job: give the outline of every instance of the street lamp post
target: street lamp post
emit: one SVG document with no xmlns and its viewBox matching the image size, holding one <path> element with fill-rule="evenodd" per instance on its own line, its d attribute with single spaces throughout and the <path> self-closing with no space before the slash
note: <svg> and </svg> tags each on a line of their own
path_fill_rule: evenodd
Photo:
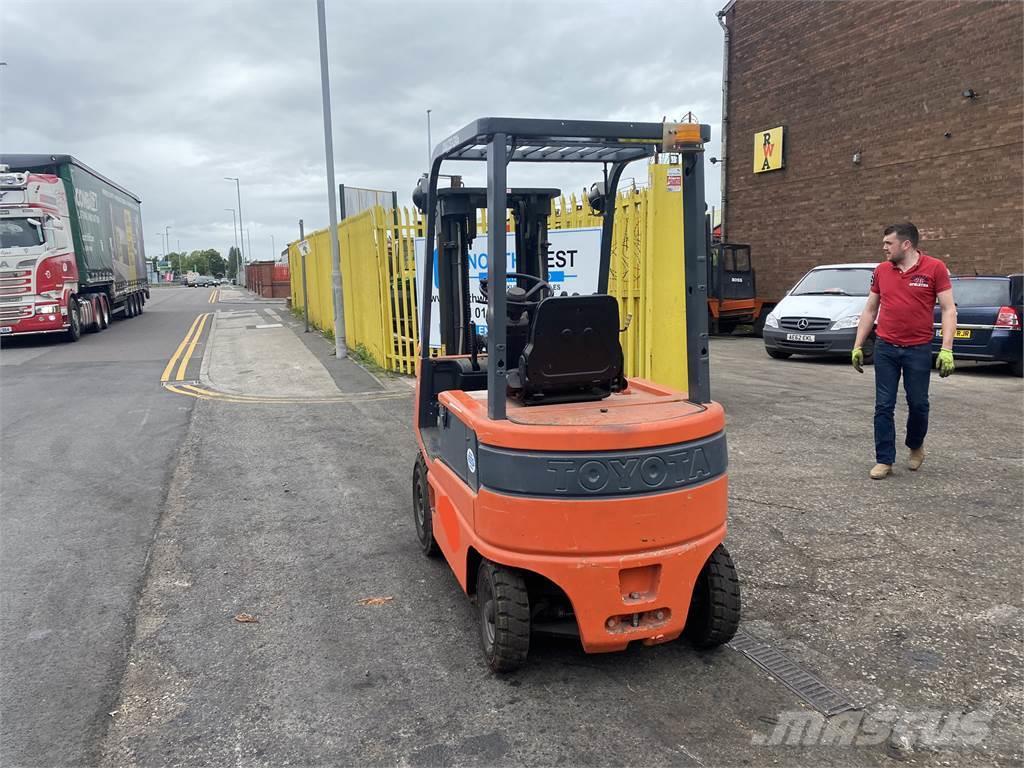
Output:
<svg viewBox="0 0 1024 768">
<path fill-rule="evenodd" d="M 426 109 L 427 127 L 428 151 L 428 161 L 427 166 L 429 171 L 432 153 L 431 126 L 431 122 L 430 117 L 432 109 Z"/>
<path fill-rule="evenodd" d="M 322 106 L 324 127 L 325 157 L 327 176 L 331 252 L 332 258 L 332 283 L 335 347 L 336 357 L 340 359 L 347 357 L 343 300 L 342 279 L 340 264 L 340 249 L 338 237 L 338 217 L 336 205 L 334 161 L 327 42 L 324 0 L 317 0 L 320 63 L 321 71 Z"/>
<path fill-rule="evenodd" d="M 275 239 L 273 235 L 271 235 L 272 245 L 272 257 L 274 262 L 278 261 L 277 260 L 276 243 Z"/>
<path fill-rule="evenodd" d="M 223 177 L 227 180 L 234 181 L 236 185 L 237 207 L 239 226 L 240 228 L 244 220 L 242 212 L 240 196 L 240 180 L 236 177 Z M 240 268 L 244 271 L 245 258 L 244 253 L 244 246 L 240 251 Z"/>
<path fill-rule="evenodd" d="M 225 208 L 225 210 L 231 211 L 233 215 L 233 232 L 235 241 L 236 273 L 235 279 L 237 285 L 240 272 L 240 260 L 239 243 L 238 230 L 236 216 L 236 212 L 234 208 Z"/>
</svg>

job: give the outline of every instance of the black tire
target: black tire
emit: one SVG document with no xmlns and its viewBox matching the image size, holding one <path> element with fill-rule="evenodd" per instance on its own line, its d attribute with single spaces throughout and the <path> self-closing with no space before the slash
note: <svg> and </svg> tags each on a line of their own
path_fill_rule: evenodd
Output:
<svg viewBox="0 0 1024 768">
<path fill-rule="evenodd" d="M 1009 364 L 1009 367 L 1011 375 L 1018 377 L 1024 376 L 1024 361 L 1017 361 Z"/>
<path fill-rule="evenodd" d="M 80 339 L 82 334 L 81 313 L 80 307 L 77 298 L 71 297 L 68 305 L 69 327 L 66 332 L 65 336 L 65 340 L 70 343 L 76 342 Z"/>
<path fill-rule="evenodd" d="M 103 330 L 102 321 L 102 306 L 101 299 L 97 296 L 85 300 L 90 306 L 93 318 L 92 322 L 83 330 L 93 334 L 98 333 Z"/>
<path fill-rule="evenodd" d="M 418 455 L 414 467 L 412 488 L 413 500 L 413 513 L 415 528 L 421 551 L 428 557 L 437 557 L 439 549 L 433 536 L 432 509 L 430 503 L 429 485 L 427 479 L 427 468 L 422 455 Z"/>
<path fill-rule="evenodd" d="M 479 609 L 481 645 L 487 665 L 495 672 L 510 672 L 520 667 L 525 661 L 529 652 L 530 634 L 530 616 L 529 597 L 524 578 L 520 572 L 482 559 L 479 567 L 476 584 L 477 600 Z"/>
<path fill-rule="evenodd" d="M 144 296 L 141 292 L 136 294 L 136 304 L 137 314 L 139 315 L 143 314 L 144 310 L 145 300 Z"/>
<path fill-rule="evenodd" d="M 702 569 L 695 585 L 685 628 L 684 635 L 696 648 L 710 648 L 721 645 L 732 639 L 739 625 L 741 612 L 740 588 L 735 568 L 727 549 L 721 543 L 712 553 Z"/>
<path fill-rule="evenodd" d="M 134 304 L 132 300 L 132 295 L 127 295 L 124 300 L 124 310 L 122 314 L 125 319 L 134 318 Z"/>
<path fill-rule="evenodd" d="M 791 353 L 774 350 L 765 348 L 769 357 L 773 359 L 788 359 L 791 355 Z"/>
<path fill-rule="evenodd" d="M 109 327 L 110 321 L 110 313 L 109 304 L 105 295 L 101 295 L 98 299 L 99 313 L 98 327 L 100 331 L 104 330 Z"/>
<path fill-rule="evenodd" d="M 774 307 L 774 305 L 767 307 L 763 306 L 760 313 L 753 324 L 751 333 L 754 337 L 763 338 L 763 330 L 765 325 L 765 321 L 768 315 Z"/>
</svg>

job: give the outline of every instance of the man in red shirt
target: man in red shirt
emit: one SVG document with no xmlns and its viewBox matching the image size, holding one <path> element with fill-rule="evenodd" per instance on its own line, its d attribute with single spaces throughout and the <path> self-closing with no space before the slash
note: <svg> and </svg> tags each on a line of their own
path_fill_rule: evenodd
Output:
<svg viewBox="0 0 1024 768">
<path fill-rule="evenodd" d="M 952 349 L 956 323 L 956 312 L 948 270 L 942 262 L 918 250 L 919 232 L 911 222 L 888 226 L 884 231 L 883 248 L 886 260 L 877 267 L 872 277 L 870 293 L 859 322 L 852 357 L 853 368 L 862 373 L 863 355 L 862 346 L 877 321 L 874 352 L 876 391 L 874 430 L 877 462 L 870 472 L 871 479 L 882 479 L 890 474 L 896 457 L 894 411 L 899 381 L 902 374 L 909 410 L 905 443 L 910 450 L 908 469 L 918 470 L 924 459 L 923 443 L 928 429 L 929 402 L 928 395 L 931 367 L 931 343 L 933 335 L 933 310 L 937 299 L 942 311 L 942 346 L 937 363 L 942 379 L 954 371 Z"/>
</svg>

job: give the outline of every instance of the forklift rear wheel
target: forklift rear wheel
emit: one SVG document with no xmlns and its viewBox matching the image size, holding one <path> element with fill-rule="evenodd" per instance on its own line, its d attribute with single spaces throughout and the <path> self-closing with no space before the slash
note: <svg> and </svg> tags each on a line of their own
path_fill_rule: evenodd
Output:
<svg viewBox="0 0 1024 768">
<path fill-rule="evenodd" d="M 791 355 L 791 353 L 768 349 L 767 352 L 768 356 L 774 359 L 788 359 Z"/>
<path fill-rule="evenodd" d="M 421 550 L 427 557 L 436 557 L 439 550 L 432 531 L 432 511 L 430 503 L 430 495 L 427 477 L 427 468 L 422 455 L 418 455 L 415 465 L 413 476 L 413 507 L 415 527 Z"/>
<path fill-rule="evenodd" d="M 529 598 L 525 580 L 520 572 L 498 565 L 487 560 L 482 560 L 479 567 L 476 587 L 480 618 L 481 645 L 488 665 L 494 672 L 510 672 L 521 666 L 528 656 L 530 636 L 530 615 Z"/>
<path fill-rule="evenodd" d="M 689 613 L 684 631 L 685 636 L 698 648 L 709 648 L 724 644 L 731 640 L 739 625 L 741 609 L 740 590 L 735 567 L 727 550 L 721 543 L 712 553 L 702 569 L 695 585 Z"/>
</svg>

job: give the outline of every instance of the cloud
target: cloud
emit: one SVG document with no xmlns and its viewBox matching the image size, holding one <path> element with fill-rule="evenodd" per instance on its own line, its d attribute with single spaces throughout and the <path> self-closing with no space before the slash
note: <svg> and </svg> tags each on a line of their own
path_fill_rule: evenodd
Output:
<svg viewBox="0 0 1024 768">
<path fill-rule="evenodd" d="M 0 146 L 4 152 L 71 153 L 142 197 L 148 252 L 160 252 L 158 233 L 171 226 L 171 247 L 226 249 L 233 241 L 230 208 L 237 207 L 234 186 L 224 175 L 242 179 L 242 210 L 256 257 L 271 258 L 271 236 L 278 250 L 297 236 L 297 219 L 304 218 L 307 231 L 324 227 L 328 219 L 315 2 L 202 0 L 196 2 L 97 0 L 40 4 L 35 0 L 5 0 L 0 7 L 0 59 L 9 63 L 0 70 Z M 717 154 L 721 98 L 721 31 L 713 15 L 723 3 L 698 0 L 676 3 L 635 0 L 568 6 L 551 2 L 376 1 L 327 0 L 327 15 L 337 182 L 396 191 L 405 203 L 427 160 L 426 109 L 430 108 L 434 143 L 481 115 L 658 121 L 691 111 L 714 127 L 707 157 Z M 509 181 L 580 190 L 598 171 L 554 166 L 511 171 Z M 708 202 L 719 198 L 719 171 L 707 164 Z M 470 181 L 484 181 L 484 164 L 469 165 Z M 642 167 L 627 171 L 643 179 Z"/>
</svg>

